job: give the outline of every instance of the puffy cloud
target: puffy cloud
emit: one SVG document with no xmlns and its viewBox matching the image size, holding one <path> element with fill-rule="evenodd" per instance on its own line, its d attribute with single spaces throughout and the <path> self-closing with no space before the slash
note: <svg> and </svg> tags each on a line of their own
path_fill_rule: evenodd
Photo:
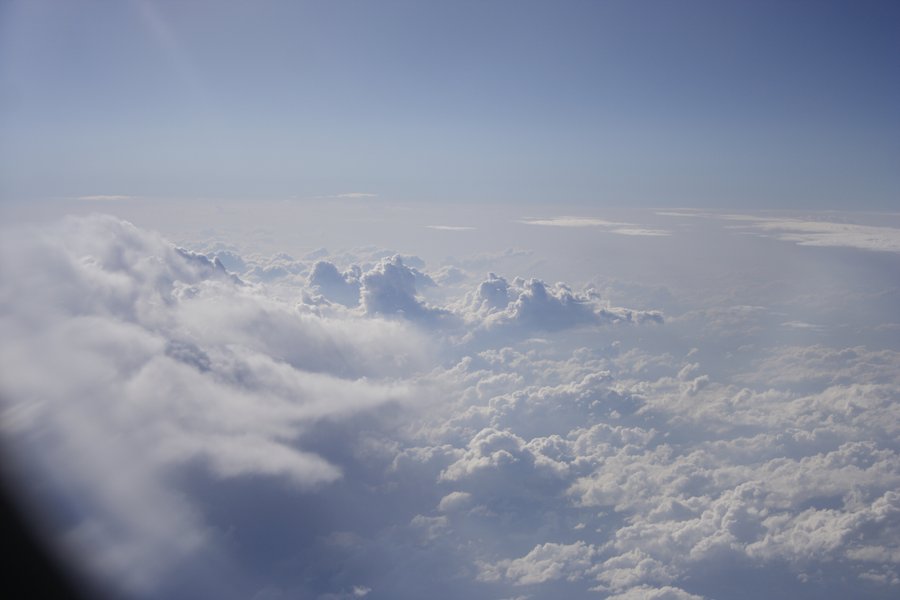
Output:
<svg viewBox="0 0 900 600">
<path fill-rule="evenodd" d="M 648 586 L 639 586 L 630 589 L 625 592 L 609 596 L 607 600 L 704 600 L 703 596 L 688 593 L 681 589 L 670 586 L 664 586 L 660 588 L 655 588 Z"/>
<path fill-rule="evenodd" d="M 487 314 L 500 310 L 505 310 L 512 300 L 510 288 L 505 278 L 499 277 L 493 273 L 489 273 L 487 279 L 480 283 L 475 294 L 473 302 L 473 307 L 476 311 Z"/>
<path fill-rule="evenodd" d="M 566 466 L 552 457 L 552 440 L 535 440 L 528 442 L 510 432 L 497 430 L 489 427 L 477 432 L 469 442 L 466 451 L 440 473 L 440 480 L 454 483 L 473 492 L 472 496 L 489 507 L 496 505 L 507 505 L 511 503 L 528 503 L 548 493 L 550 489 L 561 486 L 567 471 Z M 550 446 L 551 456 L 542 453 L 546 446 Z"/>
<path fill-rule="evenodd" d="M 610 307 L 595 290 L 494 275 L 473 284 L 466 270 L 524 272 L 522 252 L 449 260 L 429 277 L 421 260 L 371 246 L 332 254 L 262 255 L 216 242 L 181 248 L 114 218 L 92 217 L 2 237 L 0 246 L 0 350 L 3 435 L 61 543 L 137 597 L 508 598 L 604 597 L 690 600 L 728 597 L 736 588 L 753 597 L 893 597 L 900 582 L 900 412 L 895 343 L 869 344 L 859 329 L 843 328 L 845 339 L 782 339 L 785 306 L 758 296 L 738 301 L 718 284 L 689 292 L 653 281 L 605 287 L 639 310 Z M 662 322 L 655 299 L 681 313 Z"/>
<path fill-rule="evenodd" d="M 592 566 L 596 548 L 581 541 L 571 544 L 547 543 L 536 546 L 525 556 L 510 560 L 505 560 L 493 565 L 483 565 L 480 577 L 486 580 L 492 580 L 502 577 L 510 580 L 518 585 L 537 584 L 560 579 L 575 580 L 580 579 L 588 569 Z"/>
<path fill-rule="evenodd" d="M 472 501 L 472 494 L 465 492 L 460 492 L 456 491 L 445 495 L 441 500 L 438 506 L 438 510 L 441 512 L 448 513 L 455 512 L 468 507 Z"/>
<path fill-rule="evenodd" d="M 318 290 L 329 299 L 349 307 L 358 306 L 360 298 L 360 279 L 361 273 L 358 266 L 352 267 L 343 273 L 339 272 L 335 265 L 326 261 L 317 261 L 309 278 L 309 284 Z"/>
<path fill-rule="evenodd" d="M 736 379 L 743 382 L 755 382 L 762 378 L 770 385 L 795 389 L 801 386 L 808 389 L 820 389 L 835 385 L 900 383 L 900 374 L 895 367 L 900 359 L 900 353 L 890 349 L 877 350 L 860 347 L 835 348 L 816 344 L 815 345 L 782 347 L 762 359 L 753 370 Z"/>
<path fill-rule="evenodd" d="M 491 272 L 469 298 L 467 310 L 473 319 L 483 320 L 483 327 L 487 329 L 498 329 L 514 327 L 528 331 L 556 331 L 575 327 L 623 322 L 662 322 L 662 314 L 654 311 L 638 311 L 601 305 L 598 295 L 591 288 L 579 294 L 561 282 L 550 286 L 537 279 L 514 279 L 511 284 L 505 279 Z"/>
<path fill-rule="evenodd" d="M 433 281 L 414 267 L 406 266 L 399 254 L 384 259 L 376 266 L 361 277 L 361 291 L 362 305 L 368 315 L 398 315 L 415 320 L 433 320 L 449 314 L 446 310 L 428 306 L 417 297 L 417 285 L 428 284 L 433 285 Z"/>
<path fill-rule="evenodd" d="M 430 517 L 422 515 L 417 515 L 411 520 L 410 525 L 421 532 L 425 541 L 431 541 L 439 537 L 442 533 L 449 525 L 449 519 L 445 516 L 440 516 Z"/>
<path fill-rule="evenodd" d="M 34 468 L 53 474 L 52 481 L 80 499 L 78 517 L 65 537 L 100 570 L 128 576 L 121 583 L 134 590 L 143 590 L 207 541 L 201 516 L 164 482 L 179 468 L 200 464 L 214 477 L 270 476 L 305 489 L 340 479 L 343 469 L 314 452 L 303 449 L 303 434 L 320 421 L 340 419 L 411 396 L 408 384 L 361 377 L 409 371 L 423 355 L 422 337 L 402 324 L 366 319 L 357 324 L 316 317 L 261 295 L 229 276 L 219 261 L 174 247 L 160 237 L 109 217 L 67 220 L 54 228 L 5 236 L 0 256 L 3 266 L 0 358 L 5 366 L 0 391 L 4 404 L 4 429 Z"/>
</svg>

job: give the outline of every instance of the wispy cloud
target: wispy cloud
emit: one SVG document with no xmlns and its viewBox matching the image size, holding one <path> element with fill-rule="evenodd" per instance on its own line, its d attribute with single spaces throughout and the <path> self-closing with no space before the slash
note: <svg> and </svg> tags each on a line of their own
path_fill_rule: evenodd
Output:
<svg viewBox="0 0 900 600">
<path fill-rule="evenodd" d="M 692 217 L 705 216 L 705 214 L 695 210 L 691 209 L 686 209 L 682 211 L 656 211 L 655 214 L 660 216 L 683 217 Z"/>
<path fill-rule="evenodd" d="M 329 194 L 325 194 L 309 196 L 297 197 L 300 200 L 361 200 L 377 198 L 380 194 L 370 192 L 351 191 L 353 192 L 345 192 Z"/>
<path fill-rule="evenodd" d="M 135 199 L 137 197 L 132 195 L 112 194 L 104 195 L 86 195 L 78 196 L 74 199 L 81 201 L 100 202 L 115 202 Z"/>
<path fill-rule="evenodd" d="M 379 195 L 375 193 L 363 192 L 346 192 L 330 196 L 334 198 L 345 199 L 352 199 L 373 198 Z"/>
<path fill-rule="evenodd" d="M 603 227 L 610 227 L 627 225 L 627 223 L 616 222 L 607 220 L 589 217 L 565 216 L 542 218 L 522 218 L 518 222 L 531 225 L 551 226 L 560 227 L 592 227 L 596 226 Z"/>
<path fill-rule="evenodd" d="M 671 233 L 665 230 L 634 227 L 623 227 L 610 230 L 614 233 L 622 235 L 637 236 L 669 236 Z"/>
<path fill-rule="evenodd" d="M 426 225 L 425 227 L 430 229 L 448 231 L 469 231 L 477 229 L 471 226 L 462 226 L 440 225 Z"/>
<path fill-rule="evenodd" d="M 596 227 L 603 228 L 609 233 L 632 236 L 668 236 L 671 232 L 660 229 L 654 229 L 641 227 L 631 223 L 610 221 L 608 220 L 590 217 L 566 216 L 545 218 L 527 218 L 519 219 L 518 222 L 522 224 L 558 227 Z"/>
<path fill-rule="evenodd" d="M 793 241 L 799 245 L 812 246 L 847 247 L 877 251 L 900 252 L 900 229 L 891 227 L 821 221 L 806 220 L 793 218 L 770 218 L 739 214 L 727 214 L 720 217 L 727 220 L 741 222 L 765 235 L 771 235 L 783 241 Z"/>
</svg>

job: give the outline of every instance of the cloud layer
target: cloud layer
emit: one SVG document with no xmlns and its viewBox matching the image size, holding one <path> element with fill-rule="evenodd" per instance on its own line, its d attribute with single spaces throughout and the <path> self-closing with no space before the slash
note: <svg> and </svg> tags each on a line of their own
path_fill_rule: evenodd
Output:
<svg viewBox="0 0 900 600">
<path fill-rule="evenodd" d="M 208 597 L 237 598 L 600 598 L 633 599 L 893 597 L 900 588 L 900 403 L 899 348 L 871 347 L 845 332 L 831 339 L 826 330 L 786 327 L 788 303 L 728 304 L 721 290 L 710 290 L 707 302 L 653 287 L 552 284 L 528 274 L 472 271 L 492 261 L 482 257 L 433 267 L 418 258 L 378 248 L 314 252 L 304 257 L 251 255 L 219 243 L 189 251 L 113 217 L 94 216 L 4 235 L 0 246 L 0 346 L 3 435 L 55 540 L 108 587 L 138 598 Z M 613 306 L 598 289 L 689 306 L 677 314 Z"/>
</svg>

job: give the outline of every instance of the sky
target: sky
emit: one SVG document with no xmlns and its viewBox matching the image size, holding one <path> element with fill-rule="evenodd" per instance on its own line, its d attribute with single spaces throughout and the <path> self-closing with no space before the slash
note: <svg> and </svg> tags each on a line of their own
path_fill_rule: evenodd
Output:
<svg viewBox="0 0 900 600">
<path fill-rule="evenodd" d="M 0 0 L 0 489 L 24 512 L 21 520 L 87 600 L 456 600 L 825 600 L 897 598 L 900 590 L 900 135 L 899 11 L 895 2 L 207 2 Z M 4 535 L 25 584 L 43 584 Z"/>
<path fill-rule="evenodd" d="M 573 203 L 597 206 L 674 206 L 886 209 L 895 206 L 900 188 L 900 74 L 897 5 L 892 2 L 365 2 L 205 1 L 197 2 L 6 0 L 0 5 L 0 200 L 5 206 L 84 196 L 136 196 L 148 198 L 306 199 L 349 192 L 370 193 L 401 203 Z"/>
</svg>

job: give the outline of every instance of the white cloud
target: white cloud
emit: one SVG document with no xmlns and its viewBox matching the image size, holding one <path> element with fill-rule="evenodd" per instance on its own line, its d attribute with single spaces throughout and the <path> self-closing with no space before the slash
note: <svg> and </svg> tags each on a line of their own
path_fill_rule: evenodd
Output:
<svg viewBox="0 0 900 600">
<path fill-rule="evenodd" d="M 612 307 L 602 304 L 598 295 L 592 288 L 581 293 L 575 292 L 562 282 L 550 286 L 538 279 L 524 280 L 516 277 L 511 283 L 491 272 L 470 297 L 465 310 L 469 315 L 469 319 L 482 321 L 485 329 L 507 328 L 514 326 L 525 330 L 552 331 L 587 325 L 597 325 L 623 322 L 638 323 L 650 321 L 662 323 L 662 315 L 654 311 L 635 311 L 628 309 Z"/>
<path fill-rule="evenodd" d="M 721 215 L 723 219 L 740 222 L 754 230 L 765 232 L 785 241 L 791 241 L 803 246 L 849 247 L 875 251 L 900 252 L 900 228 L 821 220 L 807 220 L 796 218 L 779 218 L 763 217 L 735 214 Z"/>
<path fill-rule="evenodd" d="M 440 225 L 426 225 L 425 227 L 429 229 L 448 231 L 472 231 L 477 228 L 470 226 L 462 226 Z"/>
<path fill-rule="evenodd" d="M 367 192 L 346 192 L 335 195 L 336 198 L 349 199 L 355 199 L 370 198 L 377 197 L 378 194 Z"/>
<path fill-rule="evenodd" d="M 597 550 L 592 546 L 580 541 L 572 544 L 547 543 L 536 546 L 525 556 L 510 560 L 505 560 L 493 565 L 482 565 L 480 577 L 488 581 L 500 578 L 506 578 L 518 585 L 536 584 L 561 579 L 573 581 L 581 578 L 591 566 Z"/>
<path fill-rule="evenodd" d="M 598 218 L 571 216 L 559 216 L 561 217 L 541 218 L 526 218 L 519 220 L 520 223 L 534 225 L 561 227 L 616 227 L 626 225 L 628 223 L 616 222 Z"/>
<path fill-rule="evenodd" d="M 666 586 L 659 588 L 655 588 L 648 586 L 639 586 L 630 589 L 625 592 L 606 597 L 610 600 L 704 600 L 703 596 L 688 593 L 681 589 L 670 586 Z"/>
<path fill-rule="evenodd" d="M 456 491 L 448 494 L 442 498 L 438 506 L 438 510 L 441 512 L 448 513 L 456 512 L 469 506 L 472 501 L 472 494 L 465 492 L 460 492 Z"/>
<path fill-rule="evenodd" d="M 328 298 L 350 307 L 358 305 L 360 297 L 360 281 L 361 273 L 359 267 L 353 267 L 342 273 L 338 271 L 334 264 L 326 261 L 317 261 L 309 278 L 309 285 L 316 288 Z"/>
<path fill-rule="evenodd" d="M 611 230 L 612 233 L 616 233 L 621 235 L 638 236 L 649 236 L 653 237 L 660 236 L 668 236 L 672 234 L 668 231 L 664 230 L 635 227 L 619 227 Z"/>
<path fill-rule="evenodd" d="M 138 598 L 201 597 L 405 598 L 597 597 L 691 600 L 726 597 L 738 585 L 751 596 L 892 597 L 900 580 L 900 411 L 897 343 L 885 335 L 872 342 L 864 327 L 838 320 L 827 297 L 820 312 L 791 311 L 817 294 L 769 284 L 745 298 L 745 271 L 687 278 L 682 287 L 635 272 L 634 284 L 601 287 L 637 300 L 644 311 L 611 306 L 595 288 L 490 274 L 479 283 L 470 272 L 552 273 L 580 265 L 578 256 L 542 263 L 541 253 L 503 252 L 446 260 L 438 270 L 417 257 L 370 245 L 344 250 L 267 254 L 213 240 L 186 245 L 188 251 L 114 218 L 92 217 L 0 237 L 0 392 L 4 438 L 39 497 L 60 542 Z M 852 297 L 854 314 L 866 314 L 889 280 Z M 673 237 L 671 269 L 690 274 L 707 269 L 679 254 Z M 664 320 L 655 307 L 659 298 L 676 313 Z M 827 331 L 808 331 L 807 323 L 828 323 Z M 791 245 L 777 245 L 780 252 L 802 252 Z M 630 243 L 607 235 L 602 244 Z M 590 271 L 572 281 L 598 280 Z"/>
<path fill-rule="evenodd" d="M 85 195 L 76 197 L 77 200 L 91 202 L 114 202 L 130 200 L 135 198 L 136 196 L 116 194 L 108 194 L 104 195 Z"/>
<path fill-rule="evenodd" d="M 98 568 L 128 574 L 125 584 L 141 590 L 205 540 L 203 528 L 190 507 L 169 492 L 164 479 L 176 466 L 202 464 L 216 477 L 274 476 L 306 489 L 341 478 L 342 469 L 302 447 L 302 433 L 318 420 L 347 418 L 365 410 L 410 397 L 408 385 L 359 379 L 364 374 L 389 373 L 385 360 L 406 371 L 422 356 L 421 338 L 402 324 L 367 319 L 357 325 L 305 315 L 231 279 L 216 262 L 172 247 L 160 237 L 107 217 L 68 220 L 49 231 L 27 231 L 3 237 L 0 328 L 4 341 L 0 349 L 5 374 L 0 383 L 4 405 L 4 430 L 29 449 L 30 461 L 54 473 L 81 497 L 82 521 L 67 535 Z"/>
<path fill-rule="evenodd" d="M 635 226 L 634 224 L 590 217 L 568 216 L 561 216 L 548 218 L 529 218 L 519 219 L 519 223 L 542 226 L 579 228 L 584 227 L 597 227 L 602 228 L 611 233 L 632 236 L 667 236 L 671 233 L 665 230 Z"/>
<path fill-rule="evenodd" d="M 429 277 L 416 269 L 405 265 L 399 255 L 384 259 L 361 277 L 361 303 L 367 315 L 399 315 L 413 320 L 436 319 L 449 314 L 446 310 L 429 306 L 417 297 L 417 285 L 424 283 L 434 284 Z"/>
</svg>

